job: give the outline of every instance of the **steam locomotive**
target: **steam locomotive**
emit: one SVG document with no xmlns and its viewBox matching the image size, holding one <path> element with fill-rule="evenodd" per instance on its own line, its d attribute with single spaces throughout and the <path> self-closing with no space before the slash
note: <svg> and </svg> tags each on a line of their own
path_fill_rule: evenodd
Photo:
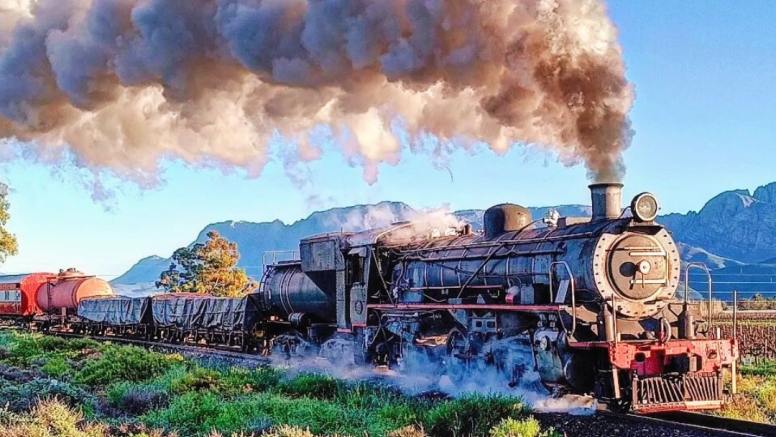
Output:
<svg viewBox="0 0 776 437">
<path fill-rule="evenodd" d="M 133 298 L 110 296 L 82 298 L 73 312 L 72 306 L 35 316 L 37 329 L 69 330 L 76 333 L 141 337 L 149 341 L 190 342 L 263 354 L 316 355 L 357 365 L 375 365 L 403 369 L 422 362 L 455 382 L 470 374 L 498 374 L 508 385 L 518 385 L 531 373 L 553 392 L 593 393 L 598 399 L 620 409 L 646 413 L 671 410 L 714 409 L 723 406 L 723 375 L 728 372 L 734 375 L 738 351 L 736 339 L 722 338 L 712 325 L 711 304 L 676 297 L 682 271 L 677 246 L 667 230 L 656 222 L 658 201 L 650 192 L 634 196 L 628 216 L 621 206 L 621 184 L 591 184 L 592 218 L 561 217 L 554 211 L 535 221 L 527 209 L 513 204 L 497 205 L 485 210 L 481 234 L 466 225 L 440 232 L 434 224 L 421 221 L 396 223 L 388 227 L 360 232 L 336 232 L 301 239 L 297 257 L 267 262 L 259 291 L 242 298 L 232 299 L 180 294 Z"/>
<path fill-rule="evenodd" d="M 387 228 L 357 233 L 334 233 L 302 239 L 299 259 L 271 264 L 263 277 L 261 294 L 271 320 L 265 325 L 268 337 L 293 346 L 328 339 L 321 345 L 351 345 L 356 363 L 399 364 L 417 354 L 446 363 L 446 372 L 454 378 L 464 368 L 496 368 L 517 384 L 527 369 L 537 371 L 546 387 L 592 394 L 614 406 L 646 413 L 677 409 L 715 409 L 723 403 L 723 368 L 734 374 L 738 352 L 736 340 L 722 338 L 712 327 L 711 305 L 675 298 L 682 271 L 678 249 L 667 229 L 656 223 L 658 201 L 651 193 L 640 193 L 631 201 L 629 218 L 621 208 L 621 184 L 591 184 L 592 218 L 561 217 L 553 211 L 541 220 L 533 220 L 528 209 L 512 204 L 495 205 L 484 212 L 483 234 L 473 233 L 468 225 L 451 235 L 431 238 L 422 223 L 400 223 Z"/>
</svg>

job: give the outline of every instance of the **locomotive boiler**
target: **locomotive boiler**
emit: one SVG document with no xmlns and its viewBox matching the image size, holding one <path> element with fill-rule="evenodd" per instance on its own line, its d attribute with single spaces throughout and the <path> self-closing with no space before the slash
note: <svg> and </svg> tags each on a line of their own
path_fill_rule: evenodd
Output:
<svg viewBox="0 0 776 437">
<path fill-rule="evenodd" d="M 260 292 L 269 318 L 263 336 L 286 350 L 313 342 L 324 350 L 342 350 L 345 343 L 357 363 L 399 366 L 437 361 L 452 379 L 495 371 L 512 386 L 535 374 L 549 390 L 591 393 L 613 405 L 644 412 L 672 409 L 717 409 L 722 403 L 723 369 L 730 369 L 737 358 L 736 341 L 716 337 L 704 304 L 675 297 L 682 272 L 678 249 L 669 232 L 655 220 L 659 211 L 656 197 L 646 192 L 634 197 L 627 214 L 621 207 L 621 184 L 591 184 L 592 216 L 584 218 L 561 217 L 554 211 L 535 221 L 527 209 L 513 204 L 495 205 L 484 212 L 482 233 L 466 225 L 443 236 L 434 235 L 433 223 L 408 222 L 358 233 L 331 233 L 301 240 L 298 260 L 267 265 Z M 320 335 L 325 326 L 333 335 Z"/>
</svg>

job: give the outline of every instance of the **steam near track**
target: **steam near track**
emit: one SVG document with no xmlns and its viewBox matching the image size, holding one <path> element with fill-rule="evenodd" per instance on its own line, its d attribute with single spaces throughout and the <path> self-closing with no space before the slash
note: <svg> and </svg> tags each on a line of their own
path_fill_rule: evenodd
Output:
<svg viewBox="0 0 776 437">
<path fill-rule="evenodd" d="M 258 176 L 270 158 L 270 144 L 279 134 L 295 144 L 280 156 L 289 169 L 297 162 L 319 159 L 324 138 L 334 139 L 352 165 L 363 166 L 366 182 L 375 182 L 380 164 L 398 165 L 403 152 L 402 138 L 409 139 L 411 151 L 424 150 L 443 160 L 454 148 L 472 149 L 478 141 L 500 154 L 519 142 L 552 148 L 568 166 L 583 161 L 596 181 L 618 180 L 623 174 L 622 151 L 629 146 L 631 134 L 627 117 L 635 93 L 627 81 L 616 30 L 600 0 L 491 0 L 487 1 L 399 0 L 306 1 L 299 0 L 3 0 L 0 11 L 0 136 L 34 142 L 31 157 L 56 164 L 69 148 L 77 158 L 77 164 L 99 172 L 103 167 L 146 186 L 158 182 L 160 158 L 175 157 L 196 165 L 246 169 L 250 176 Z M 443 141 L 427 141 L 430 133 Z M 15 154 L 5 142 L 6 154 Z"/>
<path fill-rule="evenodd" d="M 278 354 L 270 355 L 269 360 L 273 366 L 287 369 L 290 375 L 302 372 L 323 373 L 339 379 L 383 382 L 397 388 L 410 395 L 422 395 L 428 393 L 441 393 L 453 397 L 475 393 L 488 395 L 493 394 L 520 397 L 537 412 L 558 413 L 568 413 L 574 415 L 586 415 L 595 414 L 598 404 L 593 397 L 576 395 L 552 396 L 541 383 L 540 376 L 524 354 L 514 351 L 508 354 L 510 362 L 514 364 L 522 363 L 526 369 L 520 380 L 520 385 L 510 387 L 508 377 L 491 366 L 459 367 L 456 372 L 458 376 L 454 383 L 448 375 L 439 375 L 446 363 L 432 361 L 417 354 L 410 355 L 405 361 L 399 371 L 371 366 L 357 366 L 352 364 L 352 359 L 343 361 L 322 359 L 316 355 L 304 356 L 297 356 L 287 359 Z"/>
</svg>

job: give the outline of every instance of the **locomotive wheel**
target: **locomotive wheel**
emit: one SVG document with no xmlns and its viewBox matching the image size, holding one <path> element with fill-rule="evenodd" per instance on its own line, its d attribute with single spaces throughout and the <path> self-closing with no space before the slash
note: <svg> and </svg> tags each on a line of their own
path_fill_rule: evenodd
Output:
<svg viewBox="0 0 776 437">
<path fill-rule="evenodd" d="M 450 331 L 447 341 L 446 373 L 452 382 L 456 384 L 462 383 L 469 369 L 469 360 L 459 358 L 457 354 L 466 354 L 469 350 L 469 343 L 465 335 L 460 329 L 455 328 Z"/>
</svg>

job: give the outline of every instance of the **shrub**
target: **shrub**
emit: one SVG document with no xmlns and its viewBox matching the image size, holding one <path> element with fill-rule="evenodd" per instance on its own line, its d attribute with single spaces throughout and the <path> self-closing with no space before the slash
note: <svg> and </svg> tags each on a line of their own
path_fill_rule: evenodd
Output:
<svg viewBox="0 0 776 437">
<path fill-rule="evenodd" d="M 217 390 L 222 383 L 221 379 L 221 373 L 214 370 L 198 367 L 190 371 L 184 373 L 181 377 L 171 381 L 170 389 L 172 393 L 179 394 L 195 391 L 208 390 Z"/>
<path fill-rule="evenodd" d="M 427 419 L 427 427 L 433 435 L 443 437 L 451 437 L 471 435 L 486 435 L 492 427 L 499 423 L 504 418 L 518 419 L 523 417 L 529 412 L 519 400 L 511 398 L 493 395 L 485 396 L 476 394 L 466 396 L 450 401 L 439 404 L 429 411 Z"/>
<path fill-rule="evenodd" d="M 228 423 L 236 418 L 230 415 L 228 409 L 236 413 L 236 408 L 225 408 L 228 403 L 223 401 L 217 396 L 210 392 L 192 392 L 173 399 L 168 408 L 149 412 L 145 419 L 148 424 L 155 427 L 168 427 L 179 431 L 184 435 L 199 435 L 204 432 L 209 432 L 214 428 L 218 431 L 235 431 L 246 422 L 246 418 L 240 418 L 238 423 Z"/>
<path fill-rule="evenodd" d="M 73 368 L 71 366 L 64 357 L 60 356 L 54 356 L 49 359 L 41 368 L 40 370 L 49 375 L 56 377 L 60 377 L 71 374 L 73 372 Z"/>
<path fill-rule="evenodd" d="M 234 391 L 242 393 L 261 392 L 267 391 L 276 387 L 280 382 L 282 376 L 282 372 L 272 367 L 260 367 L 252 370 L 236 367 L 230 367 L 222 372 L 222 377 L 224 385 Z"/>
<path fill-rule="evenodd" d="M 747 365 L 740 365 L 739 371 L 741 376 L 776 376 L 776 361 L 770 360 L 766 360 L 758 363 Z"/>
<path fill-rule="evenodd" d="M 512 418 L 505 419 L 491 429 L 490 432 L 490 437 L 562 437 L 552 429 L 543 432 L 539 423 L 535 418 L 531 417 L 520 420 L 516 420 Z"/>
<path fill-rule="evenodd" d="M 0 364 L 0 380 L 12 381 L 19 383 L 29 382 L 30 381 L 37 378 L 45 377 L 46 376 L 35 369 L 23 370 L 15 367 L 7 366 L 3 364 Z"/>
<path fill-rule="evenodd" d="M 46 400 L 37 405 L 31 414 L 11 419 L 9 423 L 0 429 L 0 437 L 60 436 L 65 437 L 103 437 L 107 436 L 105 426 L 85 422 L 82 414 L 63 403 L 56 400 Z"/>
<path fill-rule="evenodd" d="M 56 397 L 60 403 L 73 407 L 80 407 L 87 413 L 93 412 L 97 400 L 83 389 L 67 383 L 51 380 L 36 379 L 22 384 L 0 384 L 0 407 L 5 406 L 10 410 L 16 412 L 25 412 L 33 408 L 39 399 L 45 400 Z"/>
<path fill-rule="evenodd" d="M 314 374 L 301 374 L 288 380 L 282 381 L 278 387 L 280 392 L 295 397 L 308 397 L 316 399 L 334 399 L 340 392 L 340 383 L 336 380 L 326 375 Z"/>
<path fill-rule="evenodd" d="M 298 427 L 282 425 L 276 428 L 271 429 L 264 437 L 315 437 L 308 429 L 303 429 Z"/>
<path fill-rule="evenodd" d="M 138 386 L 131 383 L 123 382 L 110 387 L 107 394 L 108 400 L 112 406 L 122 411 L 131 415 L 141 415 L 152 409 L 165 408 L 169 401 L 169 394 L 157 386 L 149 385 Z"/>
<path fill-rule="evenodd" d="M 75 339 L 69 340 L 59 337 L 36 334 L 22 334 L 15 333 L 4 335 L 0 338 L 4 348 L 0 350 L 8 352 L 3 358 L 4 362 L 22 366 L 30 366 L 34 364 L 44 365 L 48 360 L 57 359 L 56 367 L 48 367 L 52 374 L 58 373 L 60 376 L 70 371 L 65 369 L 73 366 L 67 359 L 83 358 L 96 354 L 104 347 L 91 339 Z"/>
<path fill-rule="evenodd" d="M 17 335 L 8 347 L 10 354 L 11 362 L 16 363 L 29 364 L 33 358 L 37 357 L 43 354 L 43 349 L 39 341 L 31 335 Z"/>
<path fill-rule="evenodd" d="M 179 359 L 170 357 L 157 353 L 150 352 L 135 346 L 114 347 L 106 349 L 99 359 L 88 363 L 80 370 L 76 374 L 75 380 L 80 383 L 91 385 L 105 385 L 119 381 L 142 382 L 159 376 L 165 373 Z"/>
<path fill-rule="evenodd" d="M 198 435 L 213 431 L 228 433 L 249 429 L 263 430 L 272 424 L 283 424 L 308 427 L 312 433 L 361 435 L 366 427 L 371 433 L 372 424 L 365 420 L 365 416 L 354 414 L 329 401 L 316 400 L 306 397 L 291 399 L 276 394 L 264 393 L 237 397 L 233 399 L 225 399 L 209 391 L 188 393 L 174 399 L 167 409 L 148 412 L 141 420 L 152 427 L 168 427 L 179 432 L 183 435 Z"/>
<path fill-rule="evenodd" d="M 422 427 L 414 426 L 408 426 L 397 429 L 388 433 L 386 437 L 427 437 Z"/>
</svg>

